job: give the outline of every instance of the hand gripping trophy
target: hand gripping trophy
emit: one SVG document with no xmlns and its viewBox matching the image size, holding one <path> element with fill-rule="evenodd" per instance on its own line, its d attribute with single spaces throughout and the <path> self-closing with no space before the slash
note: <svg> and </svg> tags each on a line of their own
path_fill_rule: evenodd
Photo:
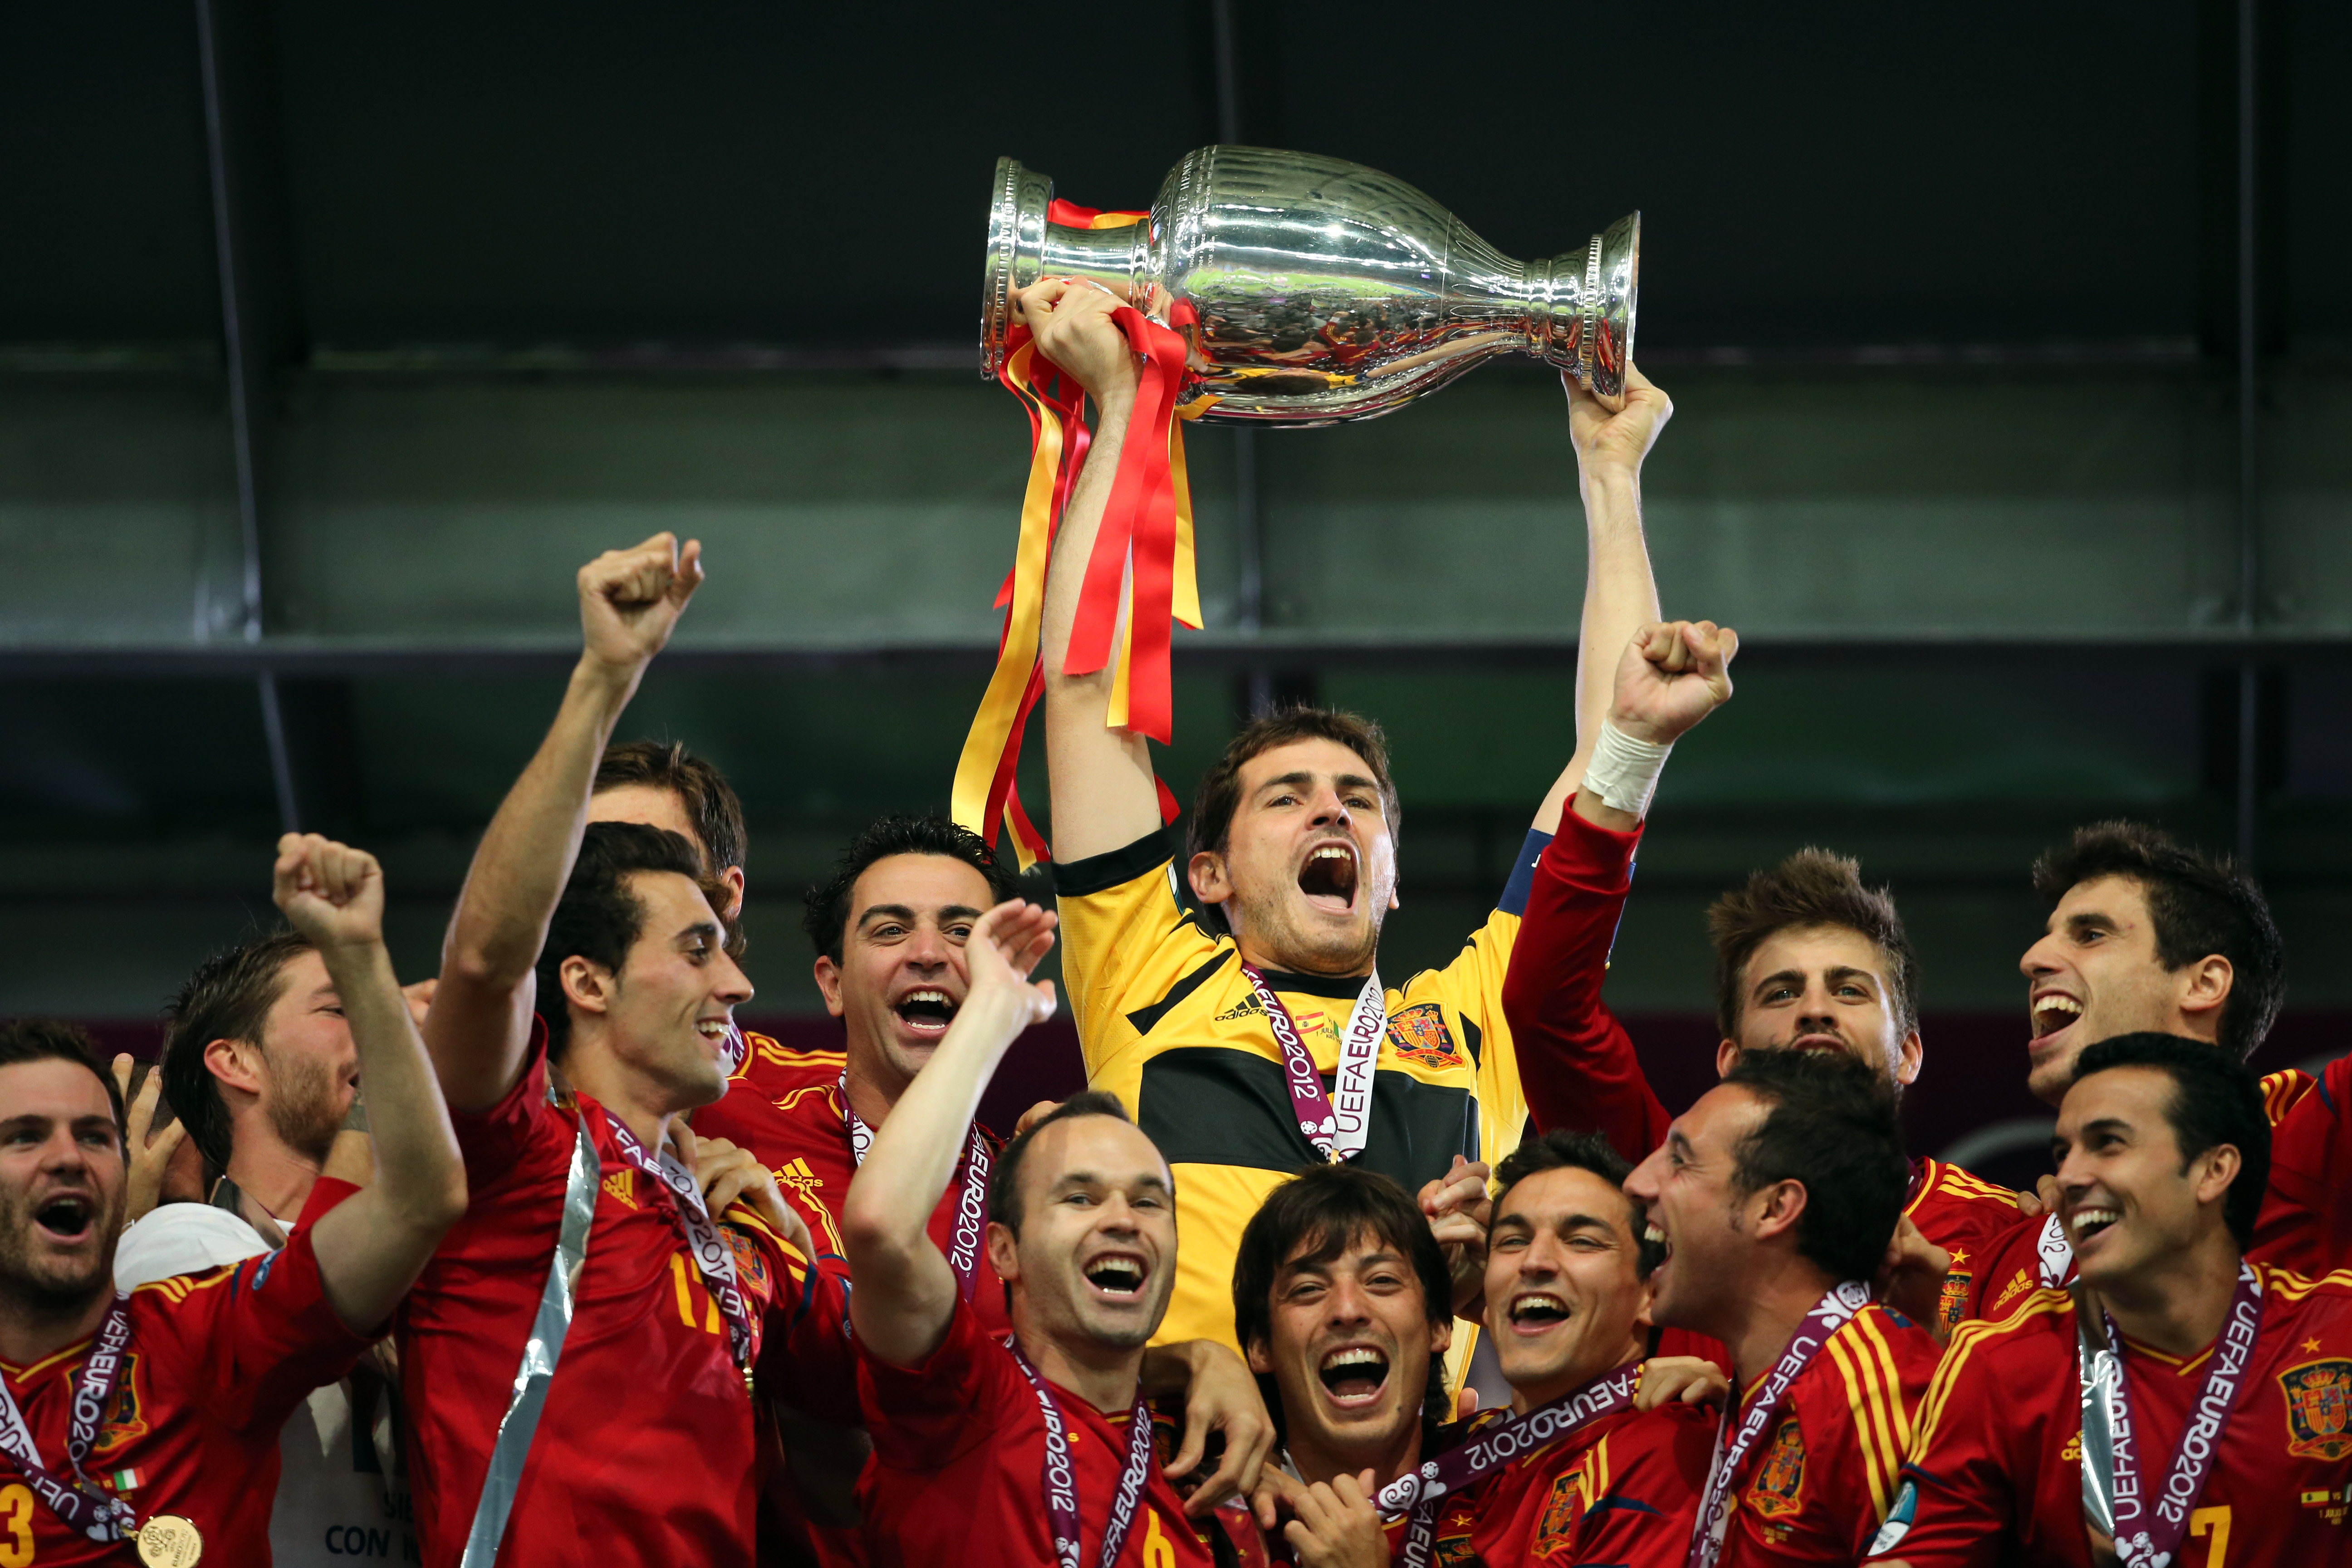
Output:
<svg viewBox="0 0 2352 1568">
<path fill-rule="evenodd" d="M 1224 145 L 1192 152 L 1167 175 L 1149 212 L 1100 212 L 1055 199 L 1051 181 L 1007 157 L 999 161 L 989 225 L 982 299 L 981 372 L 1020 396 L 1032 417 L 1033 459 L 1016 562 L 999 601 L 1007 611 L 997 666 L 961 756 L 952 793 L 954 817 L 992 844 L 1009 818 L 1024 867 L 1045 853 L 1013 782 L 1026 720 L 1038 696 L 1039 616 L 1055 527 L 1087 448 L 1083 395 L 1040 356 L 1013 317 L 1013 294 L 1044 279 L 1083 279 L 1123 302 L 1116 319 L 1144 363 L 1111 502 L 1097 533 L 1067 668 L 1076 675 L 1117 662 L 1122 677 L 1110 721 L 1168 743 L 1171 738 L 1170 637 L 1173 622 L 1200 626 L 1180 421 L 1192 419 L 1308 427 L 1391 413 L 1498 353 L 1528 353 L 1559 367 L 1614 410 L 1622 405 L 1635 321 L 1640 215 L 1628 215 L 1571 252 L 1526 264 L 1504 257 L 1412 185 L 1355 163 L 1299 153 Z"/>
</svg>

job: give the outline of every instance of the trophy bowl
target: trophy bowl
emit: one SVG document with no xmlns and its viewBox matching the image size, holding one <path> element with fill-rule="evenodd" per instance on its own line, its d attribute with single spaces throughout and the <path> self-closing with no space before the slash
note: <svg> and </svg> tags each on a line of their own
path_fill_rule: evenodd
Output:
<svg viewBox="0 0 2352 1568">
<path fill-rule="evenodd" d="M 1046 277 L 1093 279 L 1163 324 L 1179 300 L 1192 307 L 1186 398 L 1214 395 L 1207 420 L 1309 426 L 1386 414 L 1459 376 L 1482 358 L 1508 352 L 1531 354 L 1560 367 L 1612 409 L 1622 405 L 1637 309 L 1639 212 L 1624 216 L 1573 251 L 1526 264 L 1503 256 L 1416 187 L 1359 163 L 1296 152 L 1217 144 L 1190 153 L 1166 177 L 1143 220 L 1087 228 L 1049 222 L 1053 182 L 1009 157 L 998 161 L 983 282 L 982 375 L 994 378 L 1003 361 L 1012 293 Z"/>
</svg>

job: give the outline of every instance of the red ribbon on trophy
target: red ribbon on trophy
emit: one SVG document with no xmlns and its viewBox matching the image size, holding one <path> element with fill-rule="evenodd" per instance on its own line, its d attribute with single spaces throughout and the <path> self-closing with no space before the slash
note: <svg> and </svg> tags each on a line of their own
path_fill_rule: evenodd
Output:
<svg viewBox="0 0 2352 1568">
<path fill-rule="evenodd" d="M 1197 629 L 1202 626 L 1181 420 L 1196 417 L 1213 399 L 1181 404 L 1192 311 L 1178 301 L 1163 327 L 1130 305 L 1118 308 L 1112 319 L 1145 363 L 1111 495 L 1086 569 L 1066 668 L 1077 676 L 1116 667 L 1107 722 L 1170 743 L 1172 727 L 1171 644 L 1174 621 Z M 1081 389 L 1037 353 L 1026 326 L 1012 327 L 999 379 L 1022 402 L 1031 423 L 1033 455 L 1013 565 L 994 602 L 1006 612 L 994 670 L 962 750 L 953 785 L 953 818 L 993 846 L 1009 819 L 1021 868 L 1049 858 L 1047 847 L 1020 802 L 1015 773 L 1029 717 L 1042 693 L 1041 634 L 1045 582 L 1058 524 L 1091 442 Z M 1101 213 L 1055 199 L 1048 221 L 1066 227 L 1109 228 L 1142 221 L 1147 213 Z M 1159 786 L 1163 821 L 1173 821 L 1178 805 L 1163 782 Z"/>
</svg>

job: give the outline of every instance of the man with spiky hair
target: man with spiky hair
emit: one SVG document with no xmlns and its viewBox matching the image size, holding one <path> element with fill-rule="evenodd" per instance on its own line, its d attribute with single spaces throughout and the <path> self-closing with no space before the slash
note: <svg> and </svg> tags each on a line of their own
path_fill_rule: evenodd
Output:
<svg viewBox="0 0 2352 1568">
<path fill-rule="evenodd" d="M 2020 959 L 2029 990 L 2028 1087 L 2043 1100 L 2058 1104 L 2074 1079 L 2076 1058 L 2090 1042 L 2128 1032 L 2156 1032 L 2206 1042 L 2231 1060 L 2248 1058 L 2265 1038 L 2284 998 L 2284 947 L 2260 889 L 2228 861 L 2209 858 L 2147 825 L 2112 821 L 2086 826 L 2036 863 L 2034 887 L 2053 906 L 2044 932 Z M 2319 1077 L 2287 1068 L 2260 1081 L 2273 1146 L 2265 1203 L 2247 1243 L 2250 1257 L 2315 1277 L 2352 1261 L 2352 1058 L 2339 1058 Z M 2014 1226 L 1993 1253 L 1974 1290 L 1979 1313 L 2000 1316 L 2040 1288 L 2071 1278 L 2071 1250 L 2063 1228 L 2053 1216 Z"/>
<path fill-rule="evenodd" d="M 1922 1069 L 1916 957 L 1890 892 L 1864 885 L 1856 860 L 1808 847 L 1719 897 L 1706 912 L 1714 955 L 1719 1075 L 1753 1052 L 1787 1049 L 1836 1051 L 1861 1060 L 1898 1093 Z M 1664 1135 L 1668 1115 L 1648 1087 L 1630 1037 L 1601 996 L 1609 948 L 1630 887 L 1633 858 L 1643 824 L 1628 816 L 1609 822 L 1578 808 L 1536 871 L 1526 923 L 1504 994 L 1516 1028 L 1583 1071 L 1552 1075 L 1529 1096 L 1538 1126 L 1594 1129 L 1590 1104 L 1637 1092 L 1645 1107 L 1637 1127 L 1600 1127 L 1628 1158 L 1643 1158 Z M 1934 1291 L 1936 1317 L 1946 1326 L 1962 1317 L 1983 1254 L 2018 1224 L 2017 1194 L 1938 1159 L 1916 1160 L 1904 1213 L 1927 1245 L 1949 1256 L 1946 1269 L 1923 1250 L 1919 1268 L 1943 1278 Z"/>
</svg>

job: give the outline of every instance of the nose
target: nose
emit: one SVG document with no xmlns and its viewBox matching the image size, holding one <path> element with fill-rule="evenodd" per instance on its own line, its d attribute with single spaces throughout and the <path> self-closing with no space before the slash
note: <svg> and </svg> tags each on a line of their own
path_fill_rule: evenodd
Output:
<svg viewBox="0 0 2352 1568">
<path fill-rule="evenodd" d="M 1326 1303 L 1326 1321 L 1332 1325 L 1353 1325 L 1370 1321 L 1369 1300 L 1359 1282 L 1350 1276 L 1336 1280 Z"/>
<path fill-rule="evenodd" d="M 1346 828 L 1351 820 L 1347 807 L 1333 784 L 1318 784 L 1314 804 L 1314 825 Z"/>
<path fill-rule="evenodd" d="M 946 968 L 951 961 L 952 948 L 937 921 L 924 920 L 918 922 L 915 933 L 904 951 L 903 961 L 908 966 L 930 976 Z"/>
<path fill-rule="evenodd" d="M 2027 949 L 2018 963 L 2021 973 L 2030 981 L 2035 981 L 2058 972 L 2059 966 L 2050 951 L 2056 939 L 2053 935 L 2046 934 Z"/>
<path fill-rule="evenodd" d="M 1658 1175 L 1659 1164 L 1664 1154 L 1664 1146 L 1654 1151 L 1626 1177 L 1622 1189 L 1630 1196 L 1646 1205 L 1655 1200 L 1659 1194 Z"/>
<path fill-rule="evenodd" d="M 730 1006 L 739 1006 L 749 1002 L 754 994 L 754 989 L 745 974 L 731 957 L 722 952 L 719 955 L 721 966 L 715 977 L 717 984 L 714 996 Z"/>
</svg>

